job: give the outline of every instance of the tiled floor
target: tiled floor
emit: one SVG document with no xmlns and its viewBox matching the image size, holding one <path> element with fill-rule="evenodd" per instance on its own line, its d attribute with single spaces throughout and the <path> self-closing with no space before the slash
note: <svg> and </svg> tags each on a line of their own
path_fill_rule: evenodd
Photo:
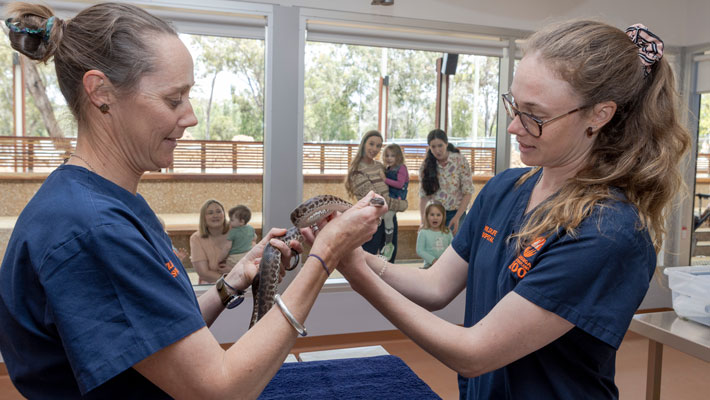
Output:
<svg viewBox="0 0 710 400">
<path fill-rule="evenodd" d="M 710 398 L 710 364 L 665 346 L 663 358 L 663 371 L 661 391 L 661 399 L 704 400 Z M 456 374 L 407 339 L 387 340 L 380 343 L 389 353 L 400 357 L 437 393 L 445 400 L 458 398 L 456 379 Z M 636 334 L 628 333 L 623 342 L 617 355 L 617 369 L 616 382 L 620 392 L 620 398 L 624 400 L 645 400 L 645 380 L 648 340 Z M 7 375 L 0 375 L 0 400 L 22 399 L 21 395 L 14 389 Z M 356 342 L 353 346 L 364 345 Z"/>
</svg>

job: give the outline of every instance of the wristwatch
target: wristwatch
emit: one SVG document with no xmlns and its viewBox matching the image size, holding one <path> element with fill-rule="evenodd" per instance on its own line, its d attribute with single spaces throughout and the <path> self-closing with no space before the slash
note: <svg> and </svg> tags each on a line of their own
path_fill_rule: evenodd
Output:
<svg viewBox="0 0 710 400">
<path fill-rule="evenodd" d="M 245 291 L 236 289 L 230 285 L 225 281 L 226 273 L 220 277 L 215 286 L 219 295 L 221 301 L 224 306 L 228 309 L 232 309 L 236 307 L 244 301 L 244 297 Z M 235 293 L 229 293 L 229 289 Z"/>
</svg>

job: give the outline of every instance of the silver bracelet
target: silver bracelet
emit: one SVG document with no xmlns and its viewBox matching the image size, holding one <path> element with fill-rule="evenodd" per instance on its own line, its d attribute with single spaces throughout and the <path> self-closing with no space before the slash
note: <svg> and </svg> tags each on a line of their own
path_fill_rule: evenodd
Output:
<svg viewBox="0 0 710 400">
<path fill-rule="evenodd" d="M 284 302 L 282 300 L 279 294 L 275 294 L 274 299 L 276 302 L 282 313 L 288 321 L 290 323 L 300 336 L 307 336 L 306 328 L 297 321 L 288 309 Z"/>
</svg>

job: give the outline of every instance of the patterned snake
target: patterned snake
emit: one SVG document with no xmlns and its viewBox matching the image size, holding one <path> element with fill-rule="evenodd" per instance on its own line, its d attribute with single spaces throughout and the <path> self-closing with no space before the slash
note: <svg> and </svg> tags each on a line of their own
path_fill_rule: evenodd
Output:
<svg viewBox="0 0 710 400">
<path fill-rule="evenodd" d="M 267 243 L 263 253 L 258 272 L 252 283 L 252 291 L 254 298 L 254 305 L 250 324 L 250 328 L 270 310 L 274 303 L 274 295 L 276 295 L 281 263 L 281 253 L 275 248 Z M 342 199 L 332 195 L 320 195 L 307 200 L 292 211 L 290 218 L 294 226 L 287 230 L 286 235 L 276 238 L 288 244 L 294 239 L 302 243 L 304 239 L 299 229 L 315 225 L 323 218 L 335 211 L 342 212 L 350 208 L 352 204 Z M 375 206 L 381 206 L 385 203 L 382 198 L 374 197 L 369 203 Z M 286 270 L 293 270 L 299 263 L 299 254 L 296 252 L 296 259 Z"/>
</svg>

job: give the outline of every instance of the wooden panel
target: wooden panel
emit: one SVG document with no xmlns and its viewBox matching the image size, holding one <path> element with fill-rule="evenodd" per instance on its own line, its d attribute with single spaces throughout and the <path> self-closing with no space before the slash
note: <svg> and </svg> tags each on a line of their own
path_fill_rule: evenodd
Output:
<svg viewBox="0 0 710 400">
<path fill-rule="evenodd" d="M 175 150 L 173 164 L 163 172 L 181 174 L 227 174 L 250 175 L 262 174 L 264 159 L 262 142 L 209 141 L 201 140 L 180 140 Z M 76 142 L 76 138 L 58 139 L 43 137 L 26 137 L 0 136 L 0 172 L 15 173 L 40 172 L 50 172 L 64 161 L 74 149 Z M 339 144 L 305 143 L 303 150 L 303 167 L 305 175 L 345 175 L 357 152 L 358 144 Z M 474 175 L 493 175 L 495 158 L 495 148 L 480 148 L 460 147 L 461 152 L 470 163 Z M 410 174 L 417 175 L 426 154 L 427 145 L 401 145 Z"/>
</svg>

